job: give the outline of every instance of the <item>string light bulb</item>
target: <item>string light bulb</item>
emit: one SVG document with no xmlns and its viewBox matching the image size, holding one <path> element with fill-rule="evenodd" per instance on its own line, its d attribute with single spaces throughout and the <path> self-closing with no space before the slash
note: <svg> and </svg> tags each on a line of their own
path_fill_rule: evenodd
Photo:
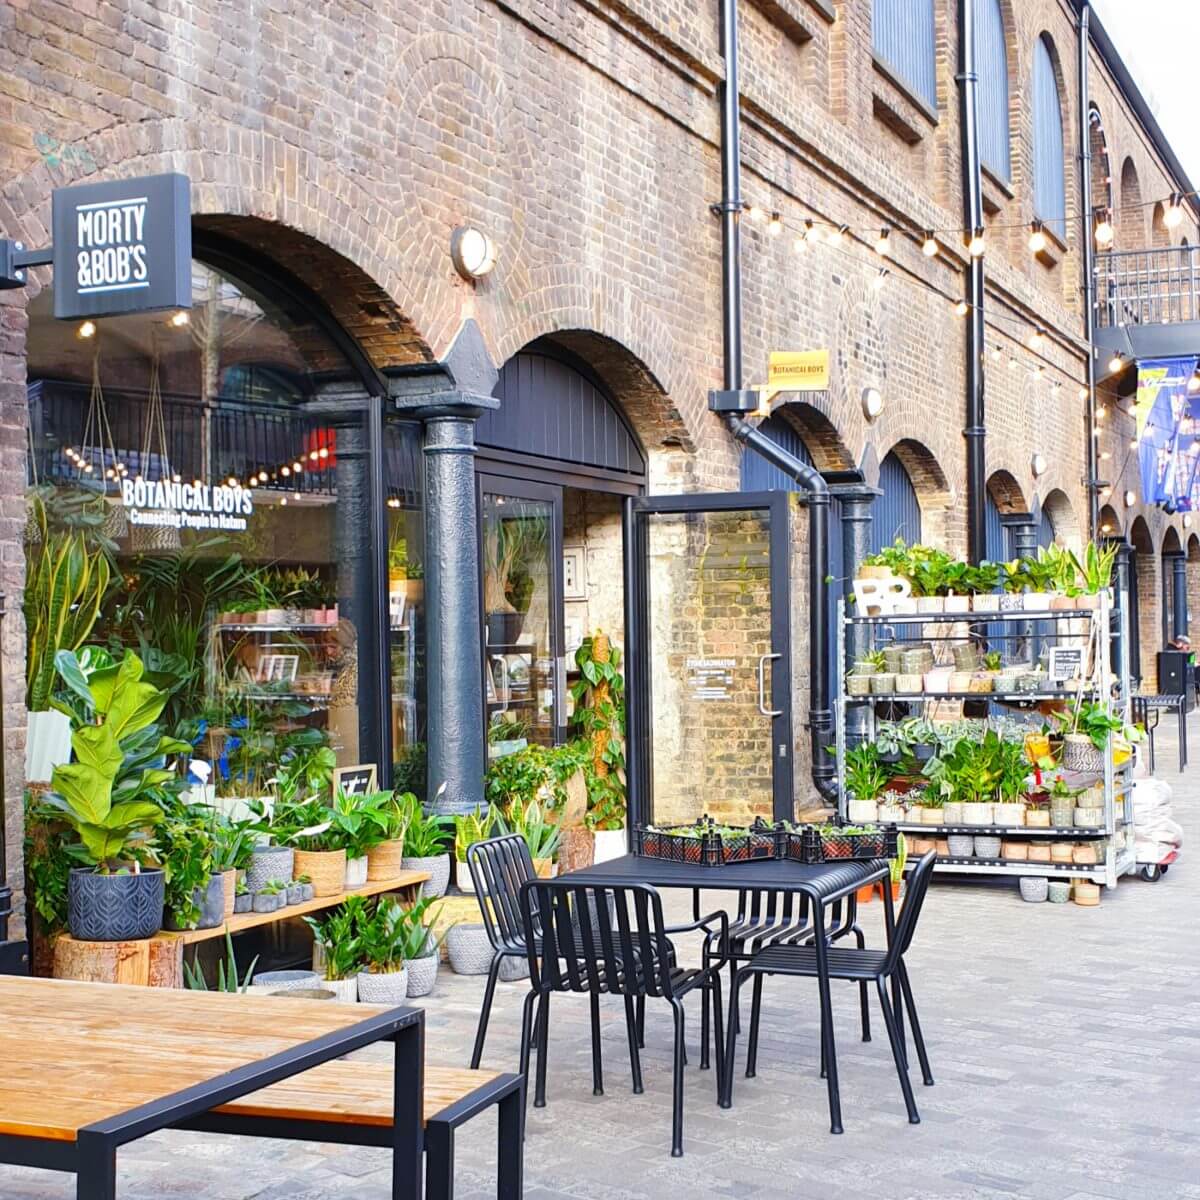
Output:
<svg viewBox="0 0 1200 1200">
<path fill-rule="evenodd" d="M 1173 230 L 1180 226 L 1184 219 L 1182 196 L 1177 192 L 1172 194 L 1163 214 L 1163 223 L 1167 229 Z"/>
<path fill-rule="evenodd" d="M 1110 373 L 1116 373 L 1122 370 L 1124 366 L 1124 359 L 1118 354 L 1114 354 L 1108 365 L 1108 369 Z"/>
<path fill-rule="evenodd" d="M 884 258 L 890 255 L 890 229 L 884 226 L 875 242 L 875 252 Z"/>
<path fill-rule="evenodd" d="M 1109 212 L 1104 210 L 1098 210 L 1099 218 L 1095 224 L 1094 235 L 1098 248 L 1108 248 L 1114 243 L 1114 230 Z"/>
<path fill-rule="evenodd" d="M 983 229 L 976 229 L 973 233 L 967 245 L 968 252 L 972 258 L 979 258 L 985 254 L 986 246 Z"/>
<path fill-rule="evenodd" d="M 1200 373 L 1194 372 L 1188 381 L 1187 386 L 1188 392 L 1193 394 L 1200 390 Z"/>
<path fill-rule="evenodd" d="M 961 317 L 965 317 L 969 311 L 969 304 L 964 300 L 960 300 L 955 306 L 954 311 L 957 316 Z"/>
<path fill-rule="evenodd" d="M 781 216 L 779 212 L 772 212 L 767 230 L 769 235 L 773 237 L 777 236 L 782 232 L 783 226 Z"/>
<path fill-rule="evenodd" d="M 183 310 L 177 310 L 170 318 L 169 323 L 175 328 L 182 328 L 187 326 L 190 322 L 190 317 L 187 311 Z"/>
<path fill-rule="evenodd" d="M 91 338 L 95 335 L 97 328 L 94 322 L 90 320 L 84 320 L 77 329 L 77 336 L 83 339 Z"/>
<path fill-rule="evenodd" d="M 1047 240 L 1042 221 L 1035 219 L 1031 225 L 1031 232 L 1029 240 L 1029 248 L 1032 253 L 1039 254 L 1043 252 L 1047 247 Z"/>
<path fill-rule="evenodd" d="M 1002 357 L 1002 352 L 999 346 L 994 346 L 991 353 L 993 361 L 999 362 Z"/>
<path fill-rule="evenodd" d="M 887 268 L 880 268 L 872 282 L 873 289 L 878 292 L 882 289 L 889 274 Z"/>
<path fill-rule="evenodd" d="M 843 243 L 849 233 L 849 226 L 844 223 L 836 227 L 831 228 L 828 234 L 828 241 L 830 245 L 837 246 Z"/>
<path fill-rule="evenodd" d="M 750 219 L 757 223 L 762 221 L 766 214 L 762 208 L 755 204 L 750 204 L 745 210 Z"/>
<path fill-rule="evenodd" d="M 1029 348 L 1034 351 L 1040 351 L 1043 347 L 1045 340 L 1045 334 L 1039 329 L 1035 329 L 1030 335 L 1028 341 Z"/>
<path fill-rule="evenodd" d="M 1136 503 L 1137 497 L 1135 492 L 1131 489 L 1127 489 L 1124 494 L 1124 502 L 1127 507 L 1132 508 Z"/>
<path fill-rule="evenodd" d="M 939 251 L 938 243 L 932 232 L 927 232 L 924 236 L 922 244 L 922 253 L 927 257 L 931 258 L 937 255 Z"/>
<path fill-rule="evenodd" d="M 1081 386 L 1078 391 L 1078 398 L 1082 401 L 1086 401 L 1089 394 L 1087 386 Z"/>
</svg>

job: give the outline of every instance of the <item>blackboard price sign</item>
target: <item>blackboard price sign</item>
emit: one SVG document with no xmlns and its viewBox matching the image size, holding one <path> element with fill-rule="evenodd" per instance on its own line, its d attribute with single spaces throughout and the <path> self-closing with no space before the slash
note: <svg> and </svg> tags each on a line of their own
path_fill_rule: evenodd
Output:
<svg viewBox="0 0 1200 1200">
<path fill-rule="evenodd" d="M 375 764 L 361 764 L 334 769 L 333 782 L 335 792 L 339 790 L 348 795 L 365 795 L 377 791 L 377 768 Z"/>
<path fill-rule="evenodd" d="M 1061 683 L 1080 677 L 1083 672 L 1083 650 L 1079 647 L 1055 647 L 1050 650 L 1048 669 L 1049 680 L 1053 683 Z"/>
</svg>

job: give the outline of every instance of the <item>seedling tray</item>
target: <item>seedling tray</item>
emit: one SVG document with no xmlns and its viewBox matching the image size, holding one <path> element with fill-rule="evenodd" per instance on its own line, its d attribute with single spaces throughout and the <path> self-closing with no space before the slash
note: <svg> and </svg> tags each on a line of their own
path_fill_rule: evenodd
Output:
<svg viewBox="0 0 1200 1200">
<path fill-rule="evenodd" d="M 821 832 L 816 826 L 809 826 L 799 831 L 786 832 L 784 851 L 788 859 L 807 864 L 862 860 L 889 859 L 897 855 L 897 827 L 893 825 L 881 825 L 877 831 L 860 834 L 846 834 L 839 832 Z"/>
<path fill-rule="evenodd" d="M 635 826 L 634 854 L 644 857 L 711 867 L 719 867 L 729 863 L 773 860 L 777 852 L 777 832 L 774 827 L 761 824 L 738 831 L 708 829 L 701 825 L 688 830 Z"/>
</svg>

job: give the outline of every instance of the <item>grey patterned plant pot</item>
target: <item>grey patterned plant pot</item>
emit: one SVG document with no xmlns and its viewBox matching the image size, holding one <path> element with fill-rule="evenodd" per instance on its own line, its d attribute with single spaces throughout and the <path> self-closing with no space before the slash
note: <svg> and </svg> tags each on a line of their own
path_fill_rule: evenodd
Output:
<svg viewBox="0 0 1200 1200">
<path fill-rule="evenodd" d="M 144 870 L 137 874 L 97 875 L 86 867 L 71 870 L 68 886 L 68 927 L 73 938 L 85 941 L 122 941 L 149 938 L 162 928 L 165 878 L 162 870 Z"/>
<path fill-rule="evenodd" d="M 421 898 L 431 897 L 438 898 L 444 896 L 449 885 L 451 868 L 451 857 L 448 852 L 437 856 L 417 857 L 403 857 L 401 864 L 402 870 L 428 872 L 431 878 L 421 885 L 420 894 Z"/>
<path fill-rule="evenodd" d="M 963 858 L 972 856 L 975 839 L 970 835 L 952 835 L 948 835 L 949 852 L 951 857 Z"/>
<path fill-rule="evenodd" d="M 321 987 L 321 978 L 318 972 L 311 970 L 293 969 L 260 973 L 254 976 L 249 990 L 264 993 L 289 992 Z"/>
<path fill-rule="evenodd" d="M 429 994 L 435 986 L 440 960 L 440 956 L 436 951 L 433 953 L 407 961 L 407 997 L 421 997 Z"/>
<path fill-rule="evenodd" d="M 462 975 L 480 975 L 488 973 L 492 960 L 493 951 L 482 924 L 459 924 L 449 930 L 445 941 L 449 962 L 455 973 Z"/>
<path fill-rule="evenodd" d="M 1070 884 L 1065 881 L 1056 881 L 1048 881 L 1047 890 L 1047 897 L 1050 903 L 1065 903 L 1069 900 L 1070 894 Z"/>
<path fill-rule="evenodd" d="M 358 976 L 358 1000 L 363 1003 L 398 1005 L 402 1003 L 408 994 L 408 975 L 406 967 L 399 971 L 384 973 L 360 972 Z"/>
<path fill-rule="evenodd" d="M 1046 877 L 1024 876 L 1020 878 L 1020 892 L 1023 900 L 1030 902 L 1042 902 L 1047 900 L 1049 892 L 1049 881 Z"/>
<path fill-rule="evenodd" d="M 235 913 L 244 913 L 252 911 L 253 900 L 254 898 L 249 892 L 235 896 L 234 909 Z"/>
<path fill-rule="evenodd" d="M 286 904 L 286 894 L 282 892 L 278 893 L 260 893 L 254 894 L 252 909 L 254 913 L 269 914 L 275 912 Z"/>
<path fill-rule="evenodd" d="M 294 853 L 293 848 L 284 846 L 261 846 L 254 849 L 252 858 L 246 872 L 246 886 L 250 892 L 258 892 L 266 884 L 273 881 L 288 883 L 293 877 Z"/>
<path fill-rule="evenodd" d="M 523 957 L 505 957 L 501 962 L 498 972 L 498 979 L 507 982 L 516 981 L 529 978 L 530 974 L 529 965 L 527 959 Z"/>
<path fill-rule="evenodd" d="M 1001 839 L 993 836 L 975 836 L 974 841 L 974 847 L 975 855 L 981 858 L 999 858 L 1001 849 Z"/>
<path fill-rule="evenodd" d="M 304 885 L 292 883 L 287 887 L 287 904 L 292 905 L 302 903 L 304 899 Z"/>
<path fill-rule="evenodd" d="M 222 876 L 218 874 L 212 876 L 205 889 L 197 888 L 193 890 L 193 903 L 200 909 L 196 924 L 188 928 L 203 929 L 214 928 L 223 923 L 225 918 L 224 905 L 224 889 Z M 167 929 L 180 930 L 184 928 L 175 918 L 173 914 L 167 914 Z"/>
</svg>

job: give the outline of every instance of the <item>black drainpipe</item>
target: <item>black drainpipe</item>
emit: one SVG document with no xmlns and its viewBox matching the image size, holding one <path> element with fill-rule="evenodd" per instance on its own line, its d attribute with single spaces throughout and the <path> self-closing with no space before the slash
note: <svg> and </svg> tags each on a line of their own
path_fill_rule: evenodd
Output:
<svg viewBox="0 0 1200 1200">
<path fill-rule="evenodd" d="M 1093 218 L 1091 180 L 1090 120 L 1088 71 L 1089 67 L 1089 32 L 1090 4 L 1085 1 L 1081 4 L 1078 25 L 1078 107 L 1079 119 L 1080 209 L 1083 286 L 1084 335 L 1088 348 L 1086 374 L 1087 394 L 1085 404 L 1087 490 L 1089 537 L 1095 542 L 1099 537 L 1099 494 L 1102 486 L 1099 477 L 1095 431 L 1096 397 L 1096 353 L 1094 345 L 1095 305 L 1095 259 L 1092 223 Z"/>
<path fill-rule="evenodd" d="M 720 17 L 725 76 L 722 92 L 722 200 L 714 209 L 722 220 L 723 322 L 723 391 L 709 393 L 710 409 L 722 413 L 732 434 L 796 481 L 806 491 L 809 518 L 810 664 L 809 720 L 813 782 L 823 799 L 837 800 L 836 765 L 826 751 L 833 733 L 826 645 L 830 632 L 827 584 L 829 503 L 828 487 L 821 475 L 749 424 L 742 415 L 757 408 L 758 393 L 743 387 L 740 257 L 740 152 L 737 32 L 737 0 L 720 0 Z"/>
<path fill-rule="evenodd" d="M 985 489 L 986 483 L 984 384 L 983 364 L 985 344 L 984 303 L 984 259 L 980 257 L 968 257 L 966 302 L 970 305 L 966 334 L 966 404 L 964 436 L 967 444 L 967 525 L 969 558 L 975 564 L 987 558 Z M 978 138 L 973 0 L 958 0 L 959 72 L 956 77 L 959 87 L 964 222 L 968 238 L 984 228 Z"/>
</svg>

